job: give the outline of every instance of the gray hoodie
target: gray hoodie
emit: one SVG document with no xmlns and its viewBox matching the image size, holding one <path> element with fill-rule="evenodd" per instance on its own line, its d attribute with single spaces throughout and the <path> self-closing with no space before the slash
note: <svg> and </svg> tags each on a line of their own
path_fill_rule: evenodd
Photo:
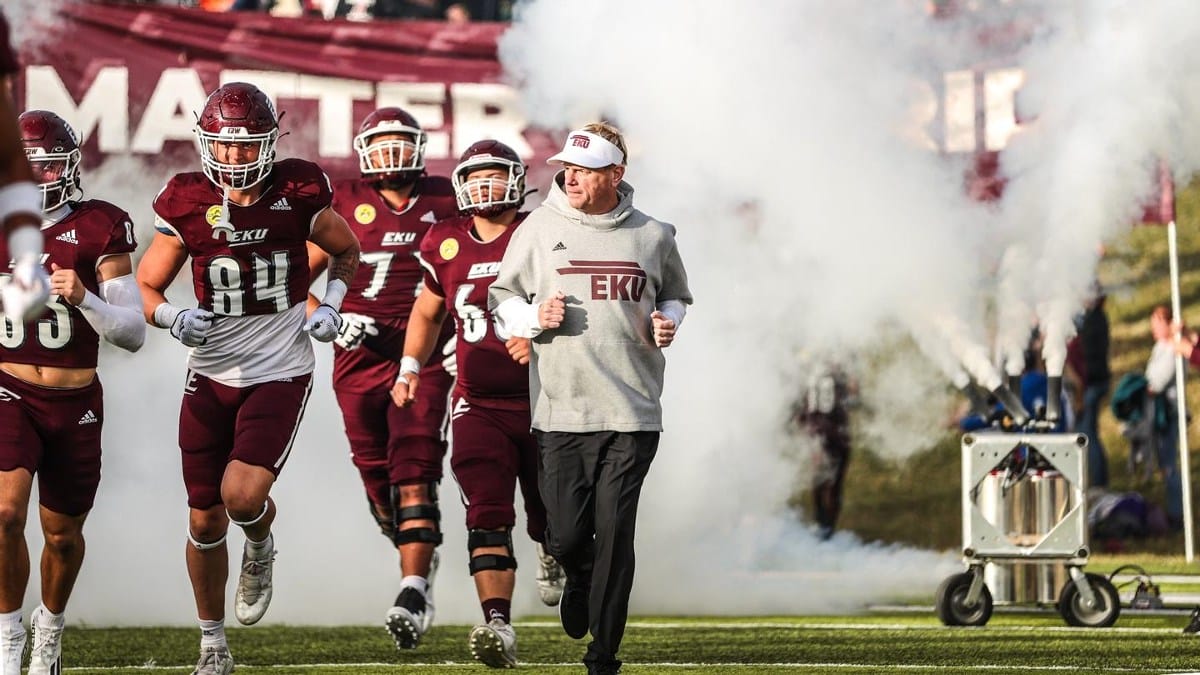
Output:
<svg viewBox="0 0 1200 675">
<path fill-rule="evenodd" d="M 561 290 L 567 297 L 565 319 L 560 327 L 544 331 L 534 338 L 530 366 L 533 428 L 545 431 L 581 432 L 604 431 L 660 431 L 665 357 L 651 335 L 651 313 L 666 300 L 693 303 L 685 270 L 676 246 L 674 226 L 656 221 L 632 206 L 633 187 L 623 181 L 618 188 L 620 200 L 615 210 L 603 215 L 588 215 L 571 207 L 561 186 L 562 172 L 553 179 L 547 200 L 530 214 L 508 244 L 498 275 L 490 287 L 489 306 L 493 312 L 500 303 L 515 297 L 537 305 Z"/>
</svg>

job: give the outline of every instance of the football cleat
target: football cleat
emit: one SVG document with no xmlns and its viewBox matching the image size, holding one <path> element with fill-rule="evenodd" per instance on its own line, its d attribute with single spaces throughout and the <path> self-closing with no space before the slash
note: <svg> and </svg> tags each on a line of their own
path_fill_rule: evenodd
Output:
<svg viewBox="0 0 1200 675">
<path fill-rule="evenodd" d="M 417 647 L 430 622 L 426 619 L 427 609 L 426 596 L 414 587 L 403 587 L 396 599 L 393 607 L 387 612 L 385 625 L 399 649 L 413 649 Z"/>
<path fill-rule="evenodd" d="M 28 675 L 61 675 L 62 671 L 61 660 L 61 642 L 64 625 L 50 625 L 42 619 L 44 611 L 41 606 L 32 613 L 30 623 L 33 636 L 33 645 L 31 653 Z"/>
<path fill-rule="evenodd" d="M 7 632 L 0 636 L 0 675 L 21 675 L 21 663 L 27 635 L 25 629 L 18 623 L 19 632 Z"/>
<path fill-rule="evenodd" d="M 200 657 L 195 668 L 191 675 L 229 675 L 234 669 L 234 663 L 227 646 L 216 646 L 202 647 L 200 651 Z"/>
<path fill-rule="evenodd" d="M 534 543 L 538 560 L 538 566 L 536 578 L 540 599 L 547 606 L 554 606 L 558 605 L 562 596 L 566 578 L 564 570 L 555 558 L 547 553 L 541 543 Z"/>
<path fill-rule="evenodd" d="M 435 610 L 433 600 L 433 586 L 436 574 L 440 564 L 440 557 L 436 548 L 432 553 L 428 575 L 426 579 L 425 606 L 425 612 L 423 618 L 423 626 L 422 633 L 427 633 L 432 626 L 434 618 Z"/>
<path fill-rule="evenodd" d="M 475 626 L 470 633 L 469 642 L 470 651 L 475 659 L 492 668 L 514 668 L 517 664 L 515 631 L 511 624 L 497 618 L 486 623 Z"/>
<path fill-rule="evenodd" d="M 235 615 L 238 621 L 244 625 L 251 625 L 259 621 L 265 613 L 271 601 L 273 590 L 272 577 L 276 551 L 272 550 L 266 558 L 262 559 L 251 558 L 245 549 L 235 597 Z"/>
</svg>

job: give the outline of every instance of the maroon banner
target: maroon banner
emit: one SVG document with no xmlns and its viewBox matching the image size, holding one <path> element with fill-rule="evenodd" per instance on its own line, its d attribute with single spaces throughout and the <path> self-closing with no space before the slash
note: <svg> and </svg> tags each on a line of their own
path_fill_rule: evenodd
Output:
<svg viewBox="0 0 1200 675">
<path fill-rule="evenodd" d="M 463 150 L 478 139 L 495 138 L 512 146 L 530 163 L 534 177 L 545 171 L 541 160 L 556 151 L 556 141 L 549 134 L 528 129 L 514 89 L 502 82 L 496 44 L 507 24 L 397 21 L 354 22 L 313 18 L 282 18 L 254 12 L 215 13 L 175 7 L 82 3 L 63 6 L 50 25 L 14 26 L 24 68 L 16 89 L 25 108 L 51 108 L 72 123 L 86 140 L 85 155 L 92 164 L 107 154 L 126 153 L 180 165 L 195 158 L 192 126 L 208 92 L 228 81 L 251 81 L 272 96 L 281 115 L 280 155 L 311 158 L 336 177 L 357 174 L 357 158 L 350 144 L 360 121 L 374 108 L 396 104 L 414 114 L 428 133 L 427 167 L 432 174 L 448 174 Z"/>
</svg>

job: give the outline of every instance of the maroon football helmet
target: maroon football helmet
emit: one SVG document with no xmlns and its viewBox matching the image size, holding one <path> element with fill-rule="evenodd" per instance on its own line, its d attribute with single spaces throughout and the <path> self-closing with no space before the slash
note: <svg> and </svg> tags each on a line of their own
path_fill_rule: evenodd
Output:
<svg viewBox="0 0 1200 675">
<path fill-rule="evenodd" d="M 459 210 L 468 214 L 489 217 L 519 206 L 524 202 L 526 168 L 519 156 L 512 148 L 496 140 L 483 140 L 472 144 L 462 155 L 451 177 Z M 467 176 L 474 171 L 485 168 L 497 168 L 507 173 L 506 177 L 479 178 L 468 180 Z"/>
<path fill-rule="evenodd" d="M 278 136 L 278 118 L 273 104 L 267 95 L 254 85 L 241 82 L 224 84 L 210 95 L 200 113 L 195 129 L 205 175 L 217 186 L 241 190 L 250 188 L 265 179 L 272 169 L 275 157 L 275 147 Z M 255 160 L 242 164 L 227 164 L 218 161 L 214 155 L 215 142 L 258 144 L 258 154 Z"/>
<path fill-rule="evenodd" d="M 18 122 L 22 143 L 36 180 L 40 182 L 43 199 L 43 212 L 49 212 L 70 201 L 80 189 L 80 175 L 81 153 L 78 137 L 70 125 L 56 113 L 44 110 L 32 110 L 21 113 Z"/>
<path fill-rule="evenodd" d="M 416 181 L 424 172 L 426 135 L 414 117 L 399 107 L 383 107 L 369 114 L 363 121 L 352 143 L 359 156 L 361 176 L 369 180 L 404 185 Z M 397 136 L 385 139 L 377 139 L 382 135 Z"/>
</svg>

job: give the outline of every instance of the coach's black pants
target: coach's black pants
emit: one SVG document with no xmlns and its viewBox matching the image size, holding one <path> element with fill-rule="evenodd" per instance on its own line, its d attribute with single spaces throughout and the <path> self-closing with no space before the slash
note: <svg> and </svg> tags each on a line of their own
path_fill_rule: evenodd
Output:
<svg viewBox="0 0 1200 675">
<path fill-rule="evenodd" d="M 584 662 L 603 664 L 614 662 L 625 629 L 635 564 L 634 543 L 636 514 L 642 485 L 656 452 L 659 440 L 659 432 L 599 432 L 577 433 L 536 431 L 540 456 L 539 486 L 547 514 L 546 549 L 563 564 L 569 583 L 590 580 L 589 623 L 592 640 Z"/>
</svg>

